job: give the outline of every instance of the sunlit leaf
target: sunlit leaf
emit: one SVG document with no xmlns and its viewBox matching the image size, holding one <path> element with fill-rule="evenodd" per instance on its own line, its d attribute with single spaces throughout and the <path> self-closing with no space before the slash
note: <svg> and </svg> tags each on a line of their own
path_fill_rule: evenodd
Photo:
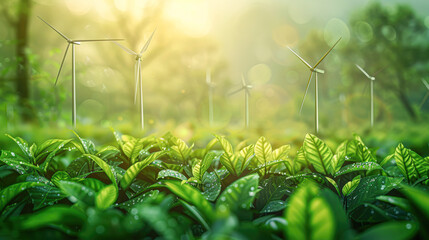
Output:
<svg viewBox="0 0 429 240">
<path fill-rule="evenodd" d="M 332 161 L 333 157 L 333 153 L 325 143 L 314 135 L 310 134 L 307 134 L 304 141 L 303 150 L 306 158 L 313 166 L 317 172 L 322 173 L 326 175 L 332 175 L 333 173 Z"/>
<path fill-rule="evenodd" d="M 132 182 L 143 169 L 155 160 L 164 155 L 164 152 L 156 152 L 154 153 L 153 153 L 149 156 L 141 161 L 136 163 L 127 169 L 127 170 L 120 182 L 121 186 L 123 189 L 127 189 L 130 185 Z"/>
<path fill-rule="evenodd" d="M 376 170 L 382 170 L 382 167 L 375 162 L 357 162 L 345 166 L 341 168 L 338 172 L 335 173 L 335 177 L 337 177 L 346 174 L 358 171 L 363 171 L 368 172 Z"/>
<path fill-rule="evenodd" d="M 117 183 L 116 185 L 116 179 L 114 174 L 113 173 L 111 168 L 105 161 L 98 157 L 94 155 L 90 154 L 84 154 L 83 156 L 87 157 L 93 161 L 104 171 L 107 176 L 112 182 L 116 187 Z"/>
<path fill-rule="evenodd" d="M 116 186 L 114 185 L 108 185 L 106 186 L 98 192 L 95 199 L 96 207 L 100 209 L 104 209 L 108 208 L 115 203 L 118 196 L 118 190 Z"/>
<path fill-rule="evenodd" d="M 342 194 L 345 196 L 347 196 L 353 192 L 359 184 L 361 177 L 362 176 L 358 175 L 355 177 L 350 181 L 345 184 L 342 189 Z"/>
<path fill-rule="evenodd" d="M 395 152 L 395 158 L 396 164 L 401 171 L 403 175 L 407 180 L 408 184 L 416 180 L 417 176 L 416 175 L 416 170 L 413 162 L 414 160 L 410 154 L 408 149 L 403 146 L 403 144 L 399 144 L 396 149 Z"/>
<path fill-rule="evenodd" d="M 62 191 L 67 196 L 71 202 L 75 203 L 79 201 L 84 203 L 89 206 L 94 206 L 95 204 L 95 200 L 96 192 L 92 189 L 82 184 L 76 182 L 70 181 L 60 181 L 58 186 Z"/>
<path fill-rule="evenodd" d="M 285 213 L 286 220 L 288 223 L 285 230 L 285 234 L 288 239 L 306 240 L 317 239 L 334 239 L 335 233 L 335 222 L 333 212 L 324 198 L 320 196 L 318 187 L 312 182 L 309 181 L 302 184 L 294 193 L 290 198 Z"/>
<path fill-rule="evenodd" d="M 164 169 L 159 172 L 158 175 L 157 179 L 174 178 L 174 179 L 183 180 L 187 180 L 187 179 L 182 173 L 172 170 L 168 169 Z"/>
<path fill-rule="evenodd" d="M 194 206 L 204 215 L 204 219 L 209 222 L 213 220 L 214 214 L 213 207 L 198 190 L 188 184 L 181 184 L 180 182 L 176 181 L 170 181 L 165 183 L 168 189 L 176 195 L 181 198 L 188 203 Z"/>
</svg>

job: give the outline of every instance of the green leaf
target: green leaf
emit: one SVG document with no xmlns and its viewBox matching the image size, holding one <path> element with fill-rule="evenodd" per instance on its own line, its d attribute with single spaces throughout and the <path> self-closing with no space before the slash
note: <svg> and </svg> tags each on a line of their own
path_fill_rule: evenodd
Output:
<svg viewBox="0 0 429 240">
<path fill-rule="evenodd" d="M 273 201 L 282 200 L 282 199 L 285 195 L 290 193 L 292 191 L 292 187 L 288 184 L 292 181 L 286 181 L 286 177 L 282 176 L 271 176 L 271 177 L 261 182 L 260 187 L 261 185 L 262 189 L 258 194 L 258 196 L 256 200 L 255 205 L 258 209 L 266 208 L 266 205 Z"/>
<path fill-rule="evenodd" d="M 100 158 L 105 160 L 108 159 L 116 157 L 120 152 L 116 147 L 111 146 L 107 146 L 103 148 L 95 155 L 98 156 Z"/>
<path fill-rule="evenodd" d="M 429 162 L 425 161 L 425 159 L 415 152 L 409 149 L 409 153 L 413 160 L 412 162 L 414 167 L 416 171 L 416 177 L 419 179 L 423 177 L 427 177 L 428 176 L 427 173 L 429 169 Z"/>
<path fill-rule="evenodd" d="M 5 188 L 0 191 L 0 212 L 4 209 L 9 202 L 16 196 L 22 192 L 30 188 L 41 186 L 45 186 L 45 184 L 36 182 L 23 182 L 21 183 L 17 183 L 9 186 Z"/>
<path fill-rule="evenodd" d="M 4 162 L 6 164 L 16 171 L 21 174 L 27 173 L 27 170 L 24 168 L 27 167 L 36 170 L 40 171 L 40 168 L 37 166 L 33 165 L 33 164 L 22 161 L 20 161 L 10 158 L 2 158 L 0 161 Z"/>
<path fill-rule="evenodd" d="M 260 137 L 256 143 L 254 148 L 254 152 L 257 159 L 260 165 L 264 165 L 273 160 L 272 151 L 272 147 L 265 137 Z"/>
<path fill-rule="evenodd" d="M 45 185 L 43 186 L 37 186 L 30 189 L 28 189 L 29 194 L 32 200 L 33 206 L 34 204 L 33 210 L 37 210 L 46 206 L 51 205 L 67 196 L 62 193 L 62 191 L 56 187 L 54 187 L 49 185 Z"/>
<path fill-rule="evenodd" d="M 347 198 L 347 210 L 350 212 L 357 208 L 359 206 L 365 203 L 370 203 L 374 201 L 377 196 L 384 195 L 386 194 L 396 187 L 404 178 L 394 178 L 383 176 L 369 176 L 361 179 L 359 184 L 351 194 Z"/>
<path fill-rule="evenodd" d="M 429 220 L 429 193 L 421 189 L 416 188 L 414 187 L 410 187 L 404 184 L 402 186 L 402 190 L 401 190 L 407 198 L 411 204 L 414 213 L 420 221 L 422 223 L 427 223 Z M 429 235 L 429 231 L 425 230 L 427 235 L 428 233 Z"/>
<path fill-rule="evenodd" d="M 78 229 L 85 225 L 87 218 L 85 214 L 81 211 L 77 209 L 69 207 L 63 206 L 51 206 L 53 207 L 46 208 L 38 212 L 28 215 L 19 222 L 20 229 L 25 230 L 40 229 L 44 227 L 51 227 L 52 225 L 61 226 L 68 226 L 73 229 Z"/>
<path fill-rule="evenodd" d="M 19 137 L 17 137 L 15 138 L 8 134 L 4 134 L 8 137 L 14 141 L 19 147 L 24 154 L 27 161 L 32 161 L 34 157 L 31 152 L 27 142 L 21 138 Z"/>
<path fill-rule="evenodd" d="M 262 213 L 270 213 L 277 212 L 281 211 L 286 208 L 287 205 L 285 201 L 279 200 L 276 200 L 268 202 L 268 204 L 264 206 L 264 208 L 259 212 Z"/>
<path fill-rule="evenodd" d="M 97 195 L 95 201 L 97 208 L 102 209 L 106 209 L 108 208 L 115 203 L 118 196 L 118 190 L 116 186 L 114 185 L 107 185 L 97 193 Z"/>
<path fill-rule="evenodd" d="M 106 184 L 99 180 L 94 178 L 85 178 L 80 181 L 80 183 L 92 189 L 96 192 L 98 192 L 106 186 Z"/>
<path fill-rule="evenodd" d="M 232 174 L 238 176 L 238 174 L 235 168 L 235 164 L 237 161 L 236 157 L 237 158 L 234 154 L 232 146 L 224 137 L 218 136 L 216 134 L 216 137 L 222 148 L 224 152 L 221 156 L 220 159 L 221 164 Z"/>
<path fill-rule="evenodd" d="M 209 222 L 213 221 L 214 214 L 213 207 L 197 189 L 193 187 L 188 184 L 183 184 L 183 186 L 180 182 L 176 181 L 167 181 L 166 184 L 167 188 L 177 196 L 185 201 L 190 204 L 196 207 L 203 215 L 205 220 Z"/>
<path fill-rule="evenodd" d="M 158 176 L 157 179 L 160 180 L 158 179 L 172 178 L 180 180 L 187 180 L 187 178 L 181 173 L 180 172 L 168 169 L 165 169 L 158 172 Z"/>
<path fill-rule="evenodd" d="M 171 147 L 171 149 L 170 153 L 173 157 L 173 158 L 178 160 L 184 163 L 187 161 L 191 153 L 192 149 L 192 148 L 187 145 L 183 140 L 177 138 L 175 142 L 175 145 Z"/>
<path fill-rule="evenodd" d="M 141 161 L 136 163 L 129 168 L 127 170 L 120 182 L 121 186 L 123 189 L 127 189 L 140 172 L 141 171 L 147 166 L 154 161 L 164 155 L 164 152 L 160 151 L 162 152 L 157 152 L 153 153 L 149 156 Z"/>
<path fill-rule="evenodd" d="M 380 165 L 375 162 L 355 162 L 357 163 L 350 164 L 343 167 L 337 172 L 335 173 L 335 177 L 337 177 L 346 174 L 358 171 L 364 171 L 368 172 L 376 170 L 382 170 L 382 168 Z"/>
<path fill-rule="evenodd" d="M 142 153 L 146 152 L 145 146 L 146 147 L 152 142 L 152 138 L 140 138 L 138 139 L 133 139 L 129 141 L 126 142 L 123 146 L 123 150 L 125 154 L 130 160 L 130 164 L 133 164 L 137 162 L 142 154 Z"/>
<path fill-rule="evenodd" d="M 79 143 L 72 142 L 79 151 L 83 154 L 95 154 L 96 152 L 95 146 L 93 142 L 89 140 L 81 138 L 75 131 L 72 132 L 75 134 L 79 141 Z"/>
<path fill-rule="evenodd" d="M 327 240 L 334 239 L 335 233 L 335 221 L 333 212 L 326 200 L 320 196 L 320 191 L 315 183 L 308 181 L 299 186 L 298 188 L 290 198 L 285 212 L 285 216 L 288 223 L 285 230 L 287 239 L 306 240 L 319 239 L 323 239 Z"/>
<path fill-rule="evenodd" d="M 407 180 L 408 183 L 411 183 L 416 180 L 416 170 L 413 163 L 413 159 L 410 154 L 408 149 L 403 146 L 403 144 L 399 144 L 396 149 L 395 152 L 395 158 L 396 164 L 401 171 L 403 175 Z"/>
<path fill-rule="evenodd" d="M 54 173 L 51 178 L 51 182 L 55 184 L 56 185 L 58 185 L 58 182 L 62 180 L 71 180 L 71 179 L 70 175 L 66 172 L 64 171 L 58 171 Z"/>
<path fill-rule="evenodd" d="M 358 142 L 357 144 L 356 151 L 356 158 L 361 162 L 376 162 L 376 160 L 371 153 L 367 146 L 365 146 L 362 142 Z"/>
<path fill-rule="evenodd" d="M 257 174 L 253 174 L 241 178 L 230 184 L 221 194 L 216 202 L 216 209 L 220 209 L 221 212 L 228 209 L 233 212 L 239 209 L 249 209 L 259 191 L 258 187 L 259 177 Z"/>
<path fill-rule="evenodd" d="M 336 161 L 333 165 L 335 166 L 335 170 L 338 171 L 342 166 L 345 161 L 355 161 L 356 159 L 356 155 L 357 143 L 359 143 L 355 140 L 346 140 L 340 144 L 336 150 L 335 157 L 336 155 Z"/>
<path fill-rule="evenodd" d="M 333 168 L 332 164 L 333 154 L 332 152 L 325 143 L 314 135 L 308 133 L 305 138 L 303 148 L 305 157 L 313 166 L 317 172 L 327 175 L 333 175 Z"/>
<path fill-rule="evenodd" d="M 273 160 L 277 160 L 286 159 L 288 158 L 288 154 L 290 150 L 290 145 L 284 145 L 276 149 L 272 152 L 272 156 Z"/>
<path fill-rule="evenodd" d="M 112 182 L 116 187 L 117 185 L 115 175 L 114 175 L 110 166 L 105 161 L 98 157 L 94 155 L 90 154 L 84 154 L 83 156 L 87 157 L 92 160 L 104 171 L 107 176 Z"/>
<path fill-rule="evenodd" d="M 75 203 L 79 201 L 89 206 L 94 206 L 95 204 L 95 198 L 96 192 L 92 189 L 82 184 L 76 182 L 70 181 L 59 181 L 59 187 L 68 197 L 71 202 Z"/>
<path fill-rule="evenodd" d="M 368 229 L 364 232 L 358 236 L 358 239 L 363 240 L 384 239 L 395 240 L 399 240 L 412 239 L 418 231 L 418 225 L 414 222 L 402 222 L 392 221 L 390 222 L 382 223 Z"/>
<path fill-rule="evenodd" d="M 207 200 L 212 201 L 213 201 L 217 198 L 221 191 L 221 183 L 219 178 L 214 171 L 209 173 L 206 173 L 203 178 L 202 183 L 203 190 L 202 194 Z"/>
<path fill-rule="evenodd" d="M 65 140 L 61 142 L 60 142 L 56 148 L 50 152 L 43 163 L 43 169 L 45 173 L 48 171 L 50 164 L 50 163 L 54 157 L 55 156 L 56 156 L 58 152 L 62 150 L 64 146 L 70 142 L 72 141 L 70 140 Z"/>
<path fill-rule="evenodd" d="M 350 181 L 345 184 L 342 189 L 342 194 L 345 196 L 347 196 L 353 192 L 359 184 L 361 177 L 362 176 L 358 175 L 355 177 Z"/>
<path fill-rule="evenodd" d="M 399 207 L 408 212 L 412 211 L 411 210 L 411 207 L 409 202 L 407 199 L 399 197 L 384 195 L 380 195 L 382 196 L 377 196 L 376 199 L 393 205 Z"/>
<path fill-rule="evenodd" d="M 236 161 L 235 162 L 234 167 L 237 172 L 238 175 L 242 175 L 240 174 L 250 165 L 255 165 L 255 166 L 257 165 L 252 163 L 256 161 L 253 161 L 253 160 L 255 156 L 254 151 L 254 145 L 249 145 L 240 150 L 238 158 L 235 158 Z"/>
<path fill-rule="evenodd" d="M 152 190 L 150 191 L 132 198 L 129 200 L 125 202 L 119 203 L 121 204 L 116 204 L 115 207 L 120 207 L 118 208 L 124 209 L 128 211 L 132 210 L 135 206 L 141 203 L 147 202 L 157 198 L 159 194 L 159 190 Z"/>
</svg>

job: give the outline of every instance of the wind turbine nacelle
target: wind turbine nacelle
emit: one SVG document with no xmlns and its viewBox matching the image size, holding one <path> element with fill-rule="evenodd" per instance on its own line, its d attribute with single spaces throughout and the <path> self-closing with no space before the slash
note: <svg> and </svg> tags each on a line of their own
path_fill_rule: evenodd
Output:
<svg viewBox="0 0 429 240">
<path fill-rule="evenodd" d="M 80 42 L 76 42 L 72 41 L 71 44 L 80 45 L 82 44 Z"/>
<path fill-rule="evenodd" d="M 314 72 L 323 74 L 326 72 L 324 70 L 318 69 L 316 68 L 311 70 Z"/>
<path fill-rule="evenodd" d="M 375 77 L 370 77 L 370 80 L 375 81 Z"/>
</svg>

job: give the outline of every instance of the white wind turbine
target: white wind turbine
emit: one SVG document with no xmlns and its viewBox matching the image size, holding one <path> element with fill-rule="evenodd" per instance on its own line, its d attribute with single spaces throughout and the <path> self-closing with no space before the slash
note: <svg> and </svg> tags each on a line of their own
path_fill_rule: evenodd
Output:
<svg viewBox="0 0 429 240">
<path fill-rule="evenodd" d="M 117 44 L 117 45 L 128 53 L 135 56 L 136 63 L 135 64 L 135 85 L 134 100 L 134 104 L 136 104 L 138 91 L 139 89 L 140 95 L 140 117 L 141 129 L 144 129 L 144 119 L 143 98 L 143 90 L 142 79 L 141 70 L 142 54 L 147 50 L 150 43 L 156 30 L 156 28 L 152 33 L 139 53 L 137 53 L 122 45 L 116 42 L 114 43 Z"/>
<path fill-rule="evenodd" d="M 318 81 L 317 74 L 319 73 L 323 74 L 324 70 L 316 68 L 332 50 L 338 43 L 341 39 L 341 36 L 335 43 L 319 60 L 314 66 L 312 66 L 307 62 L 293 50 L 289 47 L 288 47 L 291 52 L 295 55 L 309 68 L 310 72 L 309 80 L 308 81 L 301 105 L 299 114 L 300 113 L 301 115 L 301 113 L 305 99 L 311 80 L 313 73 L 315 73 L 315 132 L 318 133 L 319 131 L 319 125 L 318 96 Z"/>
<path fill-rule="evenodd" d="M 209 122 L 212 127 L 213 125 L 214 118 L 213 103 L 213 94 L 216 84 L 211 81 L 211 71 L 212 70 L 208 69 L 206 71 L 206 83 L 208 86 L 208 96 L 209 114 Z"/>
<path fill-rule="evenodd" d="M 248 128 L 249 126 L 249 105 L 250 89 L 254 88 L 253 87 L 253 86 L 247 83 L 244 77 L 244 75 L 242 75 L 242 87 L 230 93 L 229 95 L 232 95 L 239 92 L 243 90 L 245 91 L 245 127 Z"/>
<path fill-rule="evenodd" d="M 370 80 L 370 93 L 371 97 L 370 103 L 371 101 L 371 108 L 370 106 L 371 112 L 371 119 L 370 117 L 371 123 L 371 127 L 373 127 L 374 123 L 374 88 L 375 76 L 384 69 L 385 68 L 383 68 L 379 70 L 372 76 L 369 75 L 363 68 L 356 64 L 355 64 L 358 69 Z"/>
<path fill-rule="evenodd" d="M 425 86 L 427 90 L 427 92 L 424 97 L 422 101 L 419 106 L 419 109 L 421 109 L 424 103 L 425 103 L 429 96 L 429 83 L 424 79 L 422 79 L 422 81 Z"/>
<path fill-rule="evenodd" d="M 76 126 L 76 89 L 75 68 L 75 45 L 80 45 L 80 43 L 85 42 L 92 42 L 113 41 L 120 41 L 124 39 L 85 39 L 73 40 L 69 38 L 62 33 L 40 17 L 37 17 L 50 27 L 68 42 L 60 67 L 59 71 L 56 78 L 55 85 L 56 86 L 59 77 L 66 57 L 69 49 L 70 45 L 72 45 L 72 124 L 75 129 Z"/>
</svg>

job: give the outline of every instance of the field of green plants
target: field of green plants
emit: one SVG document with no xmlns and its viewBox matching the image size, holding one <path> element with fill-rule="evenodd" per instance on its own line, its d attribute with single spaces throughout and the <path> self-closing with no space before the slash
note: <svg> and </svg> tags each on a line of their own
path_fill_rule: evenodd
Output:
<svg viewBox="0 0 429 240">
<path fill-rule="evenodd" d="M 195 147 L 169 133 L 161 137 L 150 136 L 143 138 L 113 132 L 112 137 L 117 142 L 113 145 L 97 146 L 91 141 L 77 135 L 71 139 L 50 139 L 40 143 L 29 143 L 18 137 L 8 136 L 11 142 L 15 142 L 19 151 L 1 149 L 0 162 L 0 209 L 1 213 L 0 238 L 5 239 L 171 239 L 395 239 L 429 238 L 429 206 L 428 179 L 429 157 L 420 155 L 400 144 L 388 155 L 380 156 L 375 148 L 369 148 L 359 136 L 344 141 L 333 150 L 321 139 L 311 134 L 306 135 L 301 146 L 282 145 L 273 147 L 267 138 L 261 137 L 254 143 L 240 142 L 233 147 L 227 137 L 215 135 L 204 147 Z"/>
</svg>

